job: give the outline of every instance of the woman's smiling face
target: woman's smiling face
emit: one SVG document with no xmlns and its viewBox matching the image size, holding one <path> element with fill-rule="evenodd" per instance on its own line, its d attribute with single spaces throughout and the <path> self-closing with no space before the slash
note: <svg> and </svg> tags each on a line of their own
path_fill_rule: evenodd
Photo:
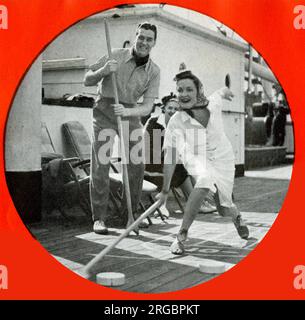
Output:
<svg viewBox="0 0 305 320">
<path fill-rule="evenodd" d="M 198 91 L 193 80 L 188 78 L 186 79 L 182 79 L 177 82 L 177 88 L 178 98 L 181 108 L 185 109 L 189 109 L 193 107 L 197 102 Z"/>
<path fill-rule="evenodd" d="M 170 101 L 166 104 L 166 105 L 164 109 L 165 110 L 165 114 L 166 114 L 170 117 L 175 114 L 175 112 L 179 109 L 179 105 L 177 101 L 172 100 Z"/>
</svg>

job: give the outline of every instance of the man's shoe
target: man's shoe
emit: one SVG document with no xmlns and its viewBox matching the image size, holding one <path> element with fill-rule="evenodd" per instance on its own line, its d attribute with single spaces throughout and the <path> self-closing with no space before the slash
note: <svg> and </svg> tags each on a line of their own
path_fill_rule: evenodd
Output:
<svg viewBox="0 0 305 320">
<path fill-rule="evenodd" d="M 105 235 L 108 234 L 108 230 L 103 221 L 97 220 L 96 222 L 95 220 L 93 227 L 93 231 L 97 234 Z"/>
<path fill-rule="evenodd" d="M 205 201 L 201 206 L 199 210 L 199 213 L 205 213 L 203 214 L 212 213 L 216 211 L 217 211 L 216 207 L 211 204 L 207 201 Z"/>
<path fill-rule="evenodd" d="M 232 218 L 233 223 L 236 228 L 238 233 L 241 238 L 247 240 L 249 236 L 249 230 L 245 223 L 242 219 L 240 215 L 236 216 L 238 217 Z"/>
</svg>

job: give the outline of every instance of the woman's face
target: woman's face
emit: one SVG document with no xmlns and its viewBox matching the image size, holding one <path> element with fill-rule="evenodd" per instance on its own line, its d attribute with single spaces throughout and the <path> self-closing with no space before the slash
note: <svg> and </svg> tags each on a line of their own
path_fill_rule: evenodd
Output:
<svg viewBox="0 0 305 320">
<path fill-rule="evenodd" d="M 173 101 L 170 101 L 166 104 L 165 109 L 165 114 L 166 114 L 170 117 L 175 114 L 175 113 L 179 108 L 179 106 L 178 102 L 171 100 Z"/>
<path fill-rule="evenodd" d="M 178 98 L 181 108 L 185 109 L 189 109 L 193 107 L 197 102 L 197 98 L 198 94 L 197 89 L 192 79 L 182 79 L 177 82 L 177 88 Z"/>
</svg>

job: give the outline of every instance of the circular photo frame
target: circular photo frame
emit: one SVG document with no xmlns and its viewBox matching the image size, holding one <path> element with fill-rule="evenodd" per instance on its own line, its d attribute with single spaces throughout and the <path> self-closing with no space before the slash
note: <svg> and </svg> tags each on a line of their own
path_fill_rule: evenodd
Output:
<svg viewBox="0 0 305 320">
<path fill-rule="evenodd" d="M 194 1 L 186 6 L 177 1 L 166 4 L 137 4 L 130 1 L 124 5 L 92 3 L 84 8 L 78 0 L 73 3 L 65 3 L 66 9 L 55 13 L 52 4 L 41 3 L 41 8 L 24 7 L 33 23 L 24 28 L 25 18 L 15 14 L 21 7 L 17 3 L 7 6 L 6 29 L 0 30 L 8 48 L 1 53 L 2 73 L 0 78 L 6 89 L 2 96 L 1 125 L 3 136 L 1 191 L 4 200 L 0 215 L 1 239 L 10 244 L 0 255 L 3 279 L 5 273 L 7 297 L 24 298 L 24 287 L 29 288 L 29 298 L 81 298 L 136 299 L 140 297 L 167 299 L 194 299 L 289 298 L 296 297 L 303 285 L 300 235 L 304 218 L 296 207 L 300 198 L 297 189 L 302 180 L 302 167 L 295 159 L 296 140 L 300 144 L 302 110 L 297 108 L 302 99 L 294 81 L 304 82 L 299 71 L 303 49 L 292 51 L 287 44 L 299 45 L 304 35 L 302 28 L 302 5 L 297 9 L 291 4 L 272 4 L 273 24 L 261 8 L 264 2 L 256 1 L 257 8 L 238 0 L 232 0 L 230 10 L 216 1 L 209 5 Z M 20 280 L 13 289 L 9 289 L 10 272 Z M 30 277 L 21 280 L 25 271 L 20 265 L 21 259 L 28 261 L 24 269 Z M 290 28 L 281 23 L 284 14 Z M 12 254 L 21 251 L 20 258 Z"/>
</svg>

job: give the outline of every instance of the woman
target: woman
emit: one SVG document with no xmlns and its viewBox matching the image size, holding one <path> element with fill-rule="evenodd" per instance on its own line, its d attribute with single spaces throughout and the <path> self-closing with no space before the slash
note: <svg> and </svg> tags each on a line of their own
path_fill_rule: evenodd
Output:
<svg viewBox="0 0 305 320">
<path fill-rule="evenodd" d="M 201 81 L 190 70 L 184 70 L 176 75 L 175 79 L 177 87 L 178 98 L 181 110 L 170 119 L 165 135 L 164 144 L 165 156 L 163 190 L 156 196 L 162 202 L 166 202 L 170 186 L 170 182 L 177 162 L 180 160 L 193 179 L 195 184 L 194 188 L 187 201 L 182 224 L 176 238 L 171 246 L 171 253 L 176 254 L 184 254 L 184 243 L 187 238 L 188 231 L 195 218 L 203 200 L 213 194 L 219 214 L 223 216 L 230 215 L 235 226 L 241 238 L 248 239 L 249 231 L 242 219 L 239 211 L 232 201 L 232 197 L 235 169 L 233 149 L 230 142 L 226 136 L 224 130 L 221 111 L 222 99 L 232 100 L 233 94 L 227 87 L 216 91 L 208 100 L 204 95 Z"/>
<path fill-rule="evenodd" d="M 148 160 L 145 166 L 145 179 L 157 185 L 159 192 L 162 188 L 163 182 L 163 172 L 164 154 L 163 150 L 164 134 L 170 119 L 180 107 L 177 97 L 172 92 L 171 94 L 162 98 L 162 112 L 159 116 L 148 119 L 145 125 L 146 142 L 146 155 L 148 154 Z M 182 164 L 177 164 L 173 173 L 170 186 L 176 188 L 180 188 L 187 199 L 193 189 L 193 184 L 187 172 Z M 206 201 L 200 207 L 200 213 L 210 213 L 216 211 L 216 208 Z M 166 207 L 166 202 L 159 209 L 163 215 L 168 218 L 169 216 L 169 212 Z"/>
</svg>

